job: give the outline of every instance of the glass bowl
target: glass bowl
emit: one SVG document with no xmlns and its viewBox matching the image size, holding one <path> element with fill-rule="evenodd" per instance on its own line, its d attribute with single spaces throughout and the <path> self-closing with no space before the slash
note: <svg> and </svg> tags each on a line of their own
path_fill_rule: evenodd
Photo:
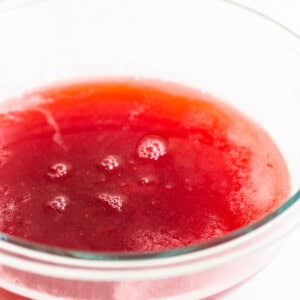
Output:
<svg viewBox="0 0 300 300">
<path fill-rule="evenodd" d="M 270 262 L 290 232 L 299 225 L 300 195 L 297 191 L 300 186 L 300 145 L 298 136 L 300 105 L 300 47 L 299 36 L 270 18 L 229 1 L 215 0 L 126 0 L 77 0 L 22 1 L 4 0 L 0 2 L 0 101 L 16 97 L 38 87 L 73 80 L 84 80 L 97 77 L 115 77 L 152 78 L 188 85 L 209 93 L 233 105 L 259 123 L 268 131 L 280 148 L 289 166 L 292 183 L 292 196 L 274 212 L 256 223 L 218 239 L 191 247 L 148 255 L 110 255 L 98 253 L 77 252 L 41 246 L 1 234 L 0 245 L 0 287 L 15 294 L 34 299 L 201 299 L 213 296 L 240 284 L 253 276 Z M 4 299 L 22 299 L 2 291 L 0 295 Z"/>
</svg>

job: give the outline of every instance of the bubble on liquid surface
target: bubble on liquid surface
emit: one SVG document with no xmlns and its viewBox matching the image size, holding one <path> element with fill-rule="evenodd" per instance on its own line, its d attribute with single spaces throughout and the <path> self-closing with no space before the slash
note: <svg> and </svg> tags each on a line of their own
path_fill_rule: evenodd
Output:
<svg viewBox="0 0 300 300">
<path fill-rule="evenodd" d="M 31 193 L 27 193 L 25 194 L 21 197 L 21 201 L 24 203 L 26 203 L 30 201 L 32 197 Z"/>
<path fill-rule="evenodd" d="M 153 135 L 149 135 L 142 138 L 139 143 L 136 150 L 139 157 L 141 158 L 153 160 L 157 160 L 161 157 L 165 155 L 167 152 L 167 141 L 163 138 L 159 136 Z"/>
<path fill-rule="evenodd" d="M 103 159 L 102 160 L 100 164 L 105 170 L 110 171 L 111 171 L 119 167 L 120 165 L 120 158 L 117 156 L 113 155 L 109 155 Z"/>
<path fill-rule="evenodd" d="M 205 241 L 210 239 L 222 237 L 224 235 L 228 232 L 230 227 L 229 227 L 227 222 L 224 216 L 220 215 L 219 213 L 204 209 L 199 217 L 200 218 L 202 219 L 203 223 L 202 232 L 201 230 L 200 236 L 201 240 Z"/>
<path fill-rule="evenodd" d="M 66 176 L 69 172 L 69 168 L 67 164 L 63 163 L 56 163 L 50 167 L 48 173 L 47 171 L 47 176 L 52 179 L 59 178 Z"/>
<path fill-rule="evenodd" d="M 8 151 L 4 149 L 0 149 L 0 167 L 2 167 L 7 164 L 9 159 L 11 155 L 12 154 Z"/>
<path fill-rule="evenodd" d="M 141 176 L 138 180 L 139 184 L 143 186 L 146 186 L 151 185 L 157 182 L 157 178 L 155 176 L 151 175 L 147 175 L 145 176 Z"/>
<path fill-rule="evenodd" d="M 186 190 L 190 192 L 193 191 L 194 187 L 194 184 L 191 178 L 187 178 L 186 180 L 185 178 L 185 183 L 184 185 Z"/>
<path fill-rule="evenodd" d="M 167 189 L 170 190 L 174 188 L 175 186 L 176 185 L 172 182 L 168 182 L 163 186 Z"/>
<path fill-rule="evenodd" d="M 129 114 L 129 119 L 130 121 L 134 121 L 137 118 L 144 112 L 145 108 L 146 107 L 140 106 L 135 109 L 130 111 Z"/>
<path fill-rule="evenodd" d="M 145 228 L 139 228 L 131 233 L 131 238 L 127 242 L 128 248 L 137 252 L 159 251 L 177 247 L 184 246 L 186 238 L 188 240 L 187 236 L 183 239 L 174 231 L 170 230 L 166 231 L 158 229 L 160 228 L 150 230 Z"/>
<path fill-rule="evenodd" d="M 103 202 L 108 204 L 109 206 L 117 211 L 121 212 L 125 201 L 126 201 L 126 196 L 118 194 L 104 193 L 100 193 L 102 194 L 97 195 L 97 199 Z"/>
<path fill-rule="evenodd" d="M 70 204 L 71 201 L 70 200 L 67 196 L 63 195 L 58 195 L 49 200 L 45 203 L 46 208 L 48 208 L 55 211 L 60 212 L 61 212 L 65 211 L 66 207 Z"/>
</svg>

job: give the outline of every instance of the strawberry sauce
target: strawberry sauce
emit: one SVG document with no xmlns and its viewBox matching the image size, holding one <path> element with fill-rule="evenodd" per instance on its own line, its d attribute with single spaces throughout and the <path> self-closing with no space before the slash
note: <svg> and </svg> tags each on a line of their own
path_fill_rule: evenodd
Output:
<svg viewBox="0 0 300 300">
<path fill-rule="evenodd" d="M 286 165 L 277 148 L 264 130 L 235 109 L 201 92 L 174 84 L 151 81 L 98 81 L 57 86 L 34 92 L 16 100 L 1 104 L 3 112 L 0 117 L 0 231 L 16 237 L 43 244 L 71 249 L 110 252 L 132 252 L 139 253 L 172 249 L 211 240 L 256 221 L 275 209 L 285 201 L 289 192 L 289 178 Z"/>
</svg>

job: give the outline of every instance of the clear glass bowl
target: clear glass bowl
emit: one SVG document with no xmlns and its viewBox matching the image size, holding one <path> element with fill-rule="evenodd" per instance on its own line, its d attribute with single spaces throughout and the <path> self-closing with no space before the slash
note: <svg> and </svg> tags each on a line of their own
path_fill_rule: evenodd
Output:
<svg viewBox="0 0 300 300">
<path fill-rule="evenodd" d="M 0 287 L 20 295 L 36 299 L 200 299 L 214 295 L 231 288 L 250 278 L 270 262 L 288 234 L 299 225 L 300 193 L 296 191 L 300 186 L 300 145 L 298 136 L 300 105 L 300 43 L 297 35 L 278 23 L 260 14 L 228 1 L 214 0 L 151 0 L 77 0 L 24 1 L 2 0 L 0 4 L 0 97 L 1 101 L 20 95 L 33 89 L 58 82 L 96 77 L 127 76 L 159 79 L 188 85 L 205 91 L 226 101 L 256 120 L 269 132 L 281 149 L 290 169 L 293 196 L 274 212 L 258 222 L 224 237 L 207 243 L 178 250 L 147 255 L 116 256 L 97 253 L 84 253 L 43 247 L 2 234 L 0 242 Z M 3 292 L 2 299 L 20 299 Z"/>
</svg>

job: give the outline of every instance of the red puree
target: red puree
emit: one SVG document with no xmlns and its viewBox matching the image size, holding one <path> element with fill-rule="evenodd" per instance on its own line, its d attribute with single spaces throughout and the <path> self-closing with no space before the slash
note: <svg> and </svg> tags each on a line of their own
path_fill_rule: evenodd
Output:
<svg viewBox="0 0 300 300">
<path fill-rule="evenodd" d="M 198 243 L 222 236 L 261 218 L 279 206 L 287 197 L 289 190 L 289 180 L 286 165 L 273 142 L 262 129 L 229 106 L 197 91 L 172 84 L 147 81 L 104 82 L 100 81 L 59 86 L 36 92 L 12 102 L 8 102 L 9 109 L 2 105 L 6 113 L 0 115 L 1 153 L 0 184 L 0 230 L 11 235 L 44 244 L 73 249 L 100 251 L 143 252 L 170 249 Z"/>
</svg>

